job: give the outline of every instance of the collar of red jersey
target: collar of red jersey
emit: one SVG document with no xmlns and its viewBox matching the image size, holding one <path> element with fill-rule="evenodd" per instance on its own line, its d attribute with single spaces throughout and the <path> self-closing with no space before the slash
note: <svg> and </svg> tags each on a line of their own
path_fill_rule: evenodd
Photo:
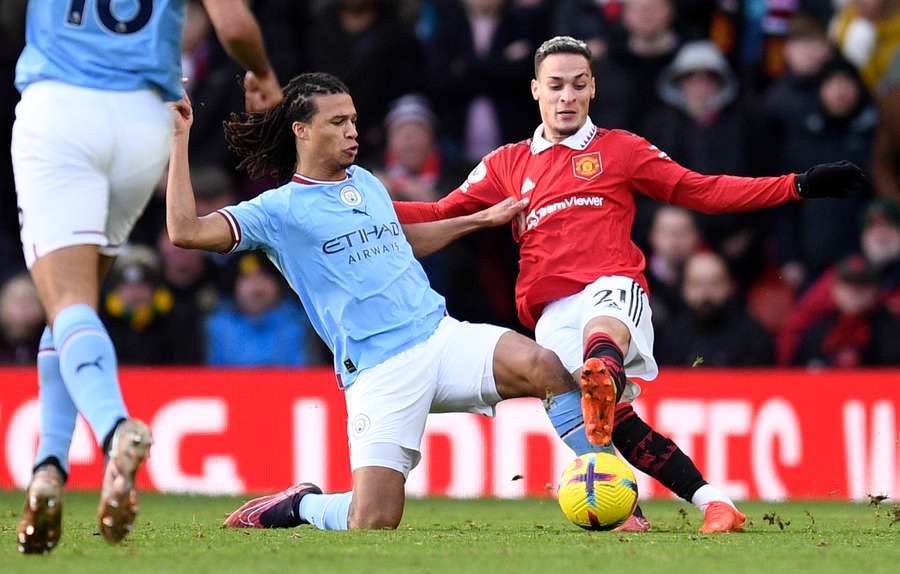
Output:
<svg viewBox="0 0 900 574">
<path fill-rule="evenodd" d="M 579 130 L 559 143 L 574 150 L 581 151 L 585 149 L 590 143 L 597 132 L 597 128 L 588 116 L 585 122 Z M 554 144 L 543 137 L 543 123 L 536 128 L 531 141 L 531 150 L 532 154 L 536 155 L 552 147 Z"/>
</svg>

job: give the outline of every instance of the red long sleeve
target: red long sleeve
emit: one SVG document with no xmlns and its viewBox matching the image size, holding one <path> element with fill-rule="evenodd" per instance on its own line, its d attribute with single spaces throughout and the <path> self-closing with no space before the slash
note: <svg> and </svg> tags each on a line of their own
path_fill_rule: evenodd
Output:
<svg viewBox="0 0 900 574">
<path fill-rule="evenodd" d="M 471 172 L 461 186 L 437 202 L 433 203 L 423 202 L 394 202 L 394 206 L 401 224 L 419 223 L 447 219 L 474 213 L 501 202 L 509 196 L 509 186 L 504 184 L 504 178 L 509 170 L 508 158 L 501 152 L 512 146 L 504 146 L 487 155 Z"/>
<path fill-rule="evenodd" d="M 458 189 L 436 202 L 416 202 L 394 201 L 393 205 L 401 224 L 407 224 L 427 222 L 447 219 L 473 213 L 481 210 L 488 206 L 475 198 L 463 193 Z"/>
<path fill-rule="evenodd" d="M 633 142 L 631 153 L 632 170 L 629 181 L 635 189 L 656 200 L 709 214 L 749 211 L 775 206 L 800 198 L 796 191 L 793 174 L 776 177 L 753 178 L 722 175 L 704 175 L 689 170 L 670 159 L 666 154 L 642 138 L 638 137 Z"/>
</svg>

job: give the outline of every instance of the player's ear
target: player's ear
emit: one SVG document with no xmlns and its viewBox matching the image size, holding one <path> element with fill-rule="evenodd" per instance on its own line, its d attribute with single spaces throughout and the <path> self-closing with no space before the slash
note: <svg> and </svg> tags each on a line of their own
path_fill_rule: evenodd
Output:
<svg viewBox="0 0 900 574">
<path fill-rule="evenodd" d="M 595 78 L 592 74 L 590 80 L 591 88 L 591 92 L 590 99 L 593 100 L 595 96 L 596 91 Z"/>
<path fill-rule="evenodd" d="M 531 83 L 531 90 L 533 98 L 535 101 L 539 100 L 539 84 L 537 80 L 532 78 Z"/>
<path fill-rule="evenodd" d="M 307 124 L 302 122 L 296 121 L 292 123 L 292 130 L 295 136 L 299 139 L 303 140 L 308 139 L 308 133 Z"/>
</svg>

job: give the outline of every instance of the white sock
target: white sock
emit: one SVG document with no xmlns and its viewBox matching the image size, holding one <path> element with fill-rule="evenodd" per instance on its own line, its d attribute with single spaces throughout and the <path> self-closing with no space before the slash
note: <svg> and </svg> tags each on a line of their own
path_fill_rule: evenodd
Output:
<svg viewBox="0 0 900 574">
<path fill-rule="evenodd" d="M 706 484 L 697 490 L 691 499 L 692 503 L 699 508 L 701 512 L 705 512 L 710 503 L 715 502 L 724 502 L 736 509 L 735 505 L 729 497 L 720 489 L 710 484 Z"/>
</svg>

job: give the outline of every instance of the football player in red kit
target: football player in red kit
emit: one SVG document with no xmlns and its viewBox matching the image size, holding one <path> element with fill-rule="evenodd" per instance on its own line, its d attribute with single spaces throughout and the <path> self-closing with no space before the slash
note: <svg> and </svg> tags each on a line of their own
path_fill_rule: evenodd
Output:
<svg viewBox="0 0 900 574">
<path fill-rule="evenodd" d="M 692 461 L 669 439 L 657 433 L 635 414 L 630 404 L 641 390 L 629 378 L 654 379 L 659 371 L 653 355 L 653 332 L 644 271 L 645 257 L 630 238 L 635 212 L 634 191 L 658 200 L 711 214 L 755 210 L 805 198 L 845 196 L 866 186 L 866 179 L 860 168 L 846 162 L 818 165 L 803 174 L 758 178 L 701 175 L 682 167 L 645 139 L 629 132 L 595 127 L 587 113 L 596 88 L 590 65 L 591 55 L 585 43 L 569 37 L 556 37 L 541 45 L 535 55 L 535 78 L 531 84 L 532 95 L 539 105 L 542 121 L 531 139 L 501 147 L 488 154 L 458 189 L 436 203 L 394 202 L 401 223 L 407 224 L 445 219 L 476 212 L 511 197 L 530 199 L 526 213 L 514 224 L 514 235 L 520 247 L 520 270 L 516 288 L 517 311 L 523 325 L 534 329 L 537 343 L 556 352 L 566 367 L 581 381 L 585 429 L 592 444 L 608 444 L 611 440 L 629 462 L 705 512 L 703 532 L 740 531 L 745 518 L 722 491 L 706 483 Z M 637 519 L 634 530 L 650 526 Z"/>
</svg>

